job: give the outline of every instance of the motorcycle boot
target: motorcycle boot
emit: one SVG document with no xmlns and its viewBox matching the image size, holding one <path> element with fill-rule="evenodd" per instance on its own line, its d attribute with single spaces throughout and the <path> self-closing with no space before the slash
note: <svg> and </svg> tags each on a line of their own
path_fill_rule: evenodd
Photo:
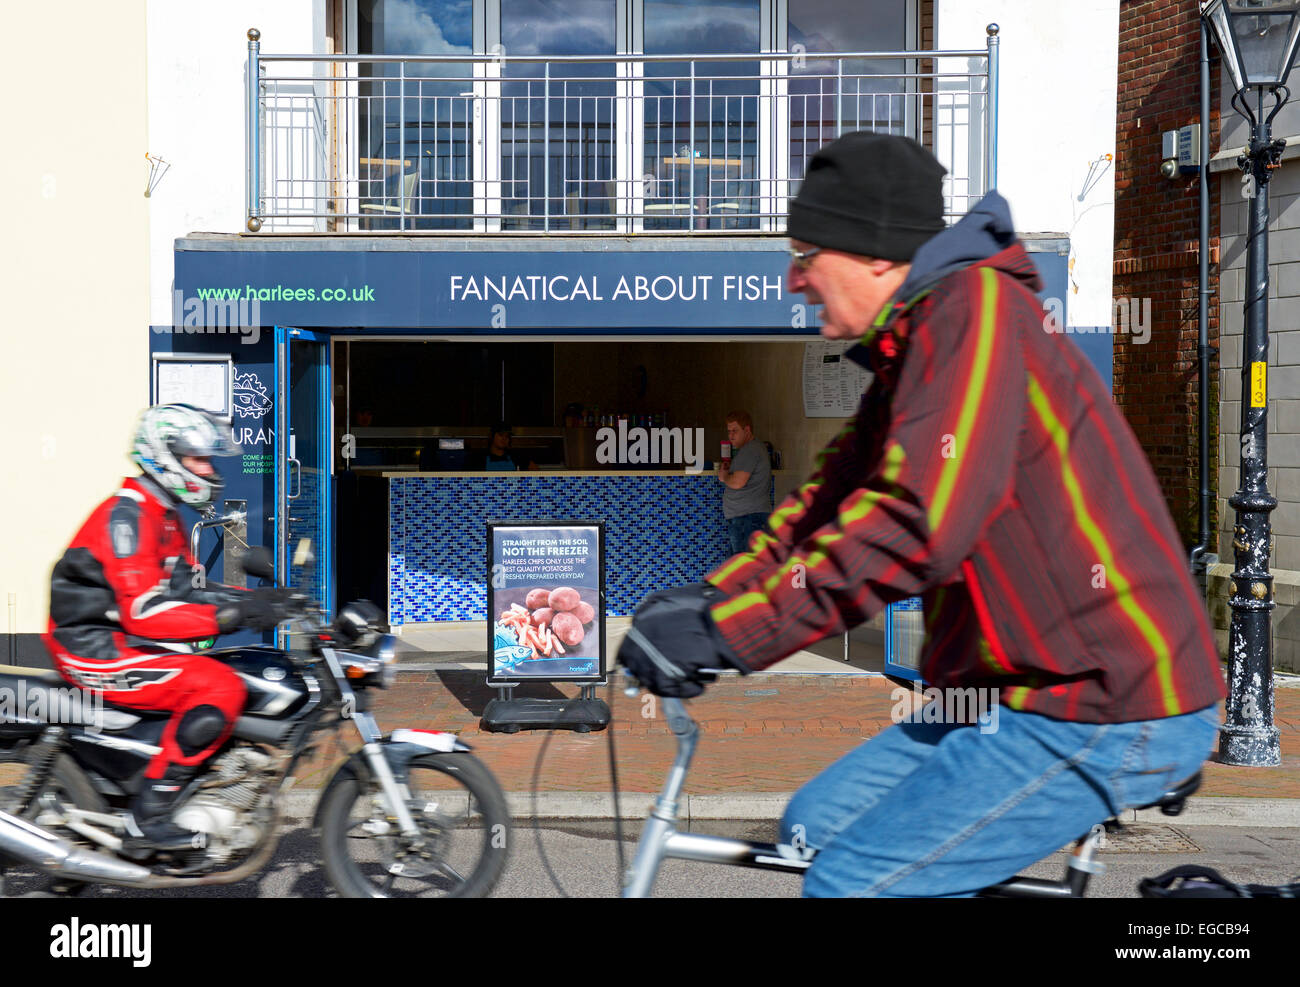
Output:
<svg viewBox="0 0 1300 987">
<path fill-rule="evenodd" d="M 171 816 L 178 799 L 198 768 L 170 765 L 161 779 L 143 778 L 141 788 L 130 806 L 135 828 L 128 826 L 129 835 L 122 848 L 130 855 L 152 851 L 178 852 L 202 847 L 204 834 L 181 828 L 172 821 Z"/>
</svg>

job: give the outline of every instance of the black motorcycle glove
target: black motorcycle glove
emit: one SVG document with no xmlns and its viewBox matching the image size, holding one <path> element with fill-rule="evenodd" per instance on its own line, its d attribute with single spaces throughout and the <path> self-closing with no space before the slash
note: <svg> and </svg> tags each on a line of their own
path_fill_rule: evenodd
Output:
<svg viewBox="0 0 1300 987">
<path fill-rule="evenodd" d="M 647 689 L 656 695 L 689 699 L 702 693 L 704 684 L 712 679 L 704 670 L 732 668 L 747 672 L 747 668 L 726 642 L 709 612 L 712 605 L 727 598 L 727 594 L 711 584 L 699 583 L 657 592 L 647 597 L 639 606 L 618 654 L 618 661 Z"/>
<path fill-rule="evenodd" d="M 226 633 L 238 627 L 245 627 L 258 631 L 272 630 L 291 615 L 289 602 L 293 595 L 291 590 L 276 588 L 257 588 L 245 594 L 243 599 L 218 610 L 217 616 L 220 633 Z"/>
</svg>

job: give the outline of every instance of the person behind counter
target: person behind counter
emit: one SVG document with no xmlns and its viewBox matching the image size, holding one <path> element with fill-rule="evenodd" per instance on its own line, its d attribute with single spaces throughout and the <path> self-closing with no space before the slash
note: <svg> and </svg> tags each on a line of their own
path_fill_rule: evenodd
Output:
<svg viewBox="0 0 1300 987">
<path fill-rule="evenodd" d="M 510 425 L 503 421 L 499 421 L 490 426 L 488 447 L 484 453 L 474 455 L 467 463 L 467 468 L 472 471 L 517 471 L 522 469 L 517 458 L 509 451 L 512 439 L 512 430 Z M 527 468 L 536 468 L 536 464 L 530 461 Z"/>
<path fill-rule="evenodd" d="M 737 553 L 745 550 L 752 534 L 763 527 L 772 510 L 771 495 L 771 470 L 768 453 L 763 442 L 754 439 L 751 415 L 745 411 L 735 411 L 726 416 L 727 436 L 732 448 L 731 468 L 721 465 L 717 477 L 727 488 L 723 493 L 723 506 L 732 552 Z"/>
</svg>

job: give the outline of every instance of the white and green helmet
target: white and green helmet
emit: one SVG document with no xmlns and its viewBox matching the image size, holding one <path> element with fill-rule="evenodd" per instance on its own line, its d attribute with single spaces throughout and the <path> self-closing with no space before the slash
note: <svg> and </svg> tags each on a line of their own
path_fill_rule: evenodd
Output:
<svg viewBox="0 0 1300 987">
<path fill-rule="evenodd" d="M 225 486 L 220 473 L 215 467 L 211 476 L 200 476 L 182 466 L 181 458 L 186 456 L 209 457 L 236 455 L 241 451 L 231 439 L 225 426 L 207 412 L 186 404 L 169 404 L 150 407 L 141 416 L 135 434 L 131 457 L 142 470 L 179 501 L 192 506 L 201 506 L 214 500 Z"/>
</svg>

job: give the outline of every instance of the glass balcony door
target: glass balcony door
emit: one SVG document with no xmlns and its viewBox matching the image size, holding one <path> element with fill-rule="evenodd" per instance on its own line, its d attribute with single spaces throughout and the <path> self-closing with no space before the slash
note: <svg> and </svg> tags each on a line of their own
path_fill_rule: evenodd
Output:
<svg viewBox="0 0 1300 987">
<path fill-rule="evenodd" d="M 475 152 L 481 117 L 473 62 L 413 62 L 363 62 L 360 68 L 358 132 L 361 229 L 472 229 L 476 198 L 475 179 L 481 172 Z M 473 4 L 443 0 L 358 0 L 358 49 L 361 53 L 394 56 L 468 56 L 474 54 Z"/>
<path fill-rule="evenodd" d="M 793 59 L 787 84 L 788 149 L 787 174 L 790 196 L 796 194 L 807 163 L 816 150 L 839 134 L 863 129 L 920 139 L 916 118 L 915 86 L 904 76 L 915 68 L 913 59 Z M 864 16 L 862 0 L 791 0 L 786 21 L 788 50 L 819 53 L 904 51 L 914 46 L 913 4 L 901 2 L 871 4 L 870 16 Z"/>
<path fill-rule="evenodd" d="M 505 56 L 500 101 L 501 229 L 576 230 L 614 230 L 619 199 L 615 173 L 618 154 L 615 43 L 618 1 L 612 0 L 500 0 L 501 47 Z M 552 55 L 611 56 L 610 62 L 519 62 L 511 56 L 547 56 Z"/>
<path fill-rule="evenodd" d="M 644 230 L 757 228 L 760 92 L 758 61 L 730 60 L 713 62 L 647 61 L 644 71 L 643 106 Z M 762 45 L 761 0 L 644 0 L 644 50 L 647 55 L 682 54 L 758 54 Z"/>
</svg>

